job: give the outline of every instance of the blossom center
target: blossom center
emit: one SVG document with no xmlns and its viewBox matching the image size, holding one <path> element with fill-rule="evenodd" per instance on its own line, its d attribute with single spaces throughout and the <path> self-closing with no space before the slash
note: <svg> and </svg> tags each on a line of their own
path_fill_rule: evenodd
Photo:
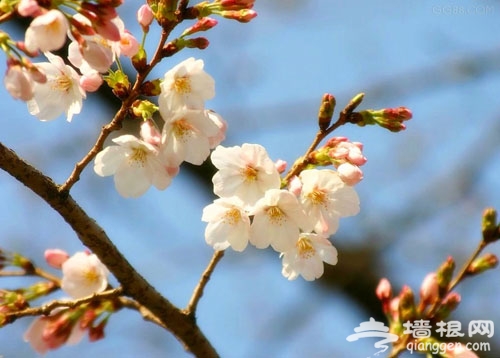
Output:
<svg viewBox="0 0 500 358">
<path fill-rule="evenodd" d="M 243 169 L 242 169 L 241 173 L 244 178 L 244 181 L 247 182 L 253 182 L 257 180 L 258 170 L 253 167 L 249 165 L 248 165 Z"/>
<path fill-rule="evenodd" d="M 311 192 L 307 194 L 307 196 L 311 201 L 314 205 L 326 205 L 327 201 L 327 196 L 326 192 L 320 189 L 316 188 L 314 188 Z"/>
<path fill-rule="evenodd" d="M 64 92 L 68 92 L 71 88 L 73 83 L 71 77 L 63 73 L 61 75 L 56 77 L 56 78 L 52 83 L 52 88 L 59 91 Z"/>
<path fill-rule="evenodd" d="M 191 92 L 191 87 L 190 78 L 186 76 L 182 77 L 177 77 L 174 82 L 172 86 L 172 89 L 181 94 L 186 94 Z"/>
<path fill-rule="evenodd" d="M 296 246 L 299 256 L 303 259 L 308 259 L 315 255 L 316 251 L 312 244 L 311 240 L 306 237 L 300 237 L 296 244 Z"/>
<path fill-rule="evenodd" d="M 187 136 L 193 129 L 192 125 L 185 119 L 181 119 L 176 121 L 173 123 L 173 129 L 176 136 L 176 137 L 181 138 Z"/>
<path fill-rule="evenodd" d="M 285 215 L 281 209 L 277 206 L 271 206 L 266 209 L 266 213 L 268 217 L 270 222 L 274 224 L 281 224 L 285 217 Z"/>
<path fill-rule="evenodd" d="M 224 217 L 224 221 L 229 224 L 231 225 L 235 225 L 239 223 L 241 219 L 241 211 L 236 208 L 232 208 L 225 213 Z"/>
<path fill-rule="evenodd" d="M 137 164 L 143 167 L 145 163 L 147 158 L 148 153 L 146 149 L 142 147 L 134 147 L 133 149 L 132 147 L 132 152 L 129 158 L 129 161 L 135 164 Z"/>
<path fill-rule="evenodd" d="M 99 281 L 100 276 L 97 269 L 94 267 L 92 267 L 84 271 L 84 278 L 86 282 L 90 285 L 91 285 Z"/>
</svg>

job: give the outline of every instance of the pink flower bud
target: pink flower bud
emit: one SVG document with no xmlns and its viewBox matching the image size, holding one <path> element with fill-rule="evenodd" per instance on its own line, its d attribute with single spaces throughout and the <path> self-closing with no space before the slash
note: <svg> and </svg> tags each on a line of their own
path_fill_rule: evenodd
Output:
<svg viewBox="0 0 500 358">
<path fill-rule="evenodd" d="M 98 90 L 102 84 L 103 82 L 102 76 L 96 71 L 89 71 L 89 72 L 82 75 L 79 82 L 82 88 L 87 92 L 94 92 Z"/>
<path fill-rule="evenodd" d="M 24 17 L 35 17 L 41 14 L 42 13 L 41 8 L 36 0 L 21 0 L 18 5 L 17 10 L 20 15 Z"/>
<path fill-rule="evenodd" d="M 154 18 L 153 12 L 148 4 L 143 4 L 139 9 L 137 13 L 137 18 L 138 22 L 141 26 L 142 27 L 144 32 L 148 32 L 149 30 L 149 26 L 152 22 Z"/>
<path fill-rule="evenodd" d="M 60 249 L 46 249 L 44 255 L 45 259 L 48 264 L 53 267 L 57 269 L 61 269 L 63 263 L 69 258 L 69 254 L 65 251 Z"/>
<path fill-rule="evenodd" d="M 428 274 L 424 279 L 421 286 L 420 291 L 420 300 L 421 300 L 420 304 L 422 309 L 428 305 L 435 303 L 439 298 L 439 286 L 436 273 L 433 272 Z"/>
<path fill-rule="evenodd" d="M 181 36 L 184 37 L 198 32 L 205 31 L 206 31 L 216 26 L 218 22 L 214 19 L 208 17 L 204 17 L 200 19 L 199 18 L 198 22 L 184 31 Z"/>
<path fill-rule="evenodd" d="M 32 99 L 34 94 L 33 89 L 33 81 L 27 70 L 19 65 L 15 65 L 8 67 L 4 80 L 4 84 L 7 90 L 13 98 L 18 99 L 25 101 Z"/>
<path fill-rule="evenodd" d="M 250 10 L 245 9 L 237 11 L 232 10 L 228 11 L 221 11 L 220 15 L 225 18 L 237 20 L 239 22 L 245 23 L 249 22 L 254 18 L 257 16 L 257 12 L 253 10 Z"/>
<path fill-rule="evenodd" d="M 283 160 L 279 159 L 275 162 L 275 166 L 278 172 L 281 174 L 285 172 L 287 166 L 287 162 Z"/>
<path fill-rule="evenodd" d="M 375 292 L 377 297 L 380 301 L 384 301 L 392 298 L 392 288 L 390 283 L 388 279 L 386 278 L 382 278 L 379 282 Z"/>
<path fill-rule="evenodd" d="M 390 302 L 392 298 L 392 288 L 390 282 L 386 278 L 382 278 L 379 283 L 377 287 L 375 292 L 377 297 L 381 302 L 382 304 L 382 308 L 384 313 L 387 314 L 390 312 Z"/>
<path fill-rule="evenodd" d="M 339 176 L 345 184 L 351 186 L 355 185 L 360 182 L 363 178 L 363 173 L 359 167 L 350 163 L 346 162 L 346 163 L 341 164 L 337 169 Z"/>
<path fill-rule="evenodd" d="M 221 6 L 224 10 L 234 10 L 249 9 L 253 8 L 255 0 L 220 0 L 219 2 Z"/>
<path fill-rule="evenodd" d="M 300 194 L 302 190 L 302 183 L 298 176 L 293 176 L 289 182 L 289 185 L 288 190 L 292 193 L 298 197 Z"/>
</svg>

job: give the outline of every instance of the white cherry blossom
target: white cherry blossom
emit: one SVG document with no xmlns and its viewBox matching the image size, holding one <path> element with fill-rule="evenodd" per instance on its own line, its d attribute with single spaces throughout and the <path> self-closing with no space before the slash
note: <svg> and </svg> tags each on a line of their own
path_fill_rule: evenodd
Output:
<svg viewBox="0 0 500 358">
<path fill-rule="evenodd" d="M 157 147 L 151 144 L 141 140 L 132 135 L 123 135 L 112 140 L 118 145 L 109 146 L 96 155 L 95 159 L 94 170 L 99 176 L 107 176 L 114 175 L 115 186 L 120 195 L 127 197 L 138 197 L 143 194 L 153 185 L 158 189 L 163 190 L 170 184 L 172 179 L 178 172 L 178 163 L 173 162 L 159 156 L 159 152 Z"/>
<path fill-rule="evenodd" d="M 34 18 L 27 30 L 25 34 L 25 45 L 28 50 L 32 52 L 40 51 L 42 52 L 55 51 L 61 49 L 65 43 L 69 25 L 68 21 L 62 12 L 56 9 L 52 9 L 45 13 Z"/>
<path fill-rule="evenodd" d="M 74 114 L 80 113 L 83 100 L 86 96 L 85 92 L 79 83 L 80 77 L 72 67 L 65 65 L 64 61 L 58 56 L 48 53 L 44 53 L 50 62 L 39 63 L 35 65 L 47 76 L 47 81 L 43 83 L 33 82 L 33 98 L 27 102 L 29 112 L 33 115 L 37 116 L 40 120 L 45 121 L 54 119 L 65 113 L 68 121 L 71 121 Z"/>
<path fill-rule="evenodd" d="M 302 183 L 300 196 L 300 200 L 307 215 L 315 221 L 314 230 L 317 234 L 329 235 L 334 234 L 338 228 L 339 218 L 343 217 L 356 215 L 359 211 L 359 198 L 355 190 L 343 182 L 338 173 L 332 170 L 325 170 L 312 169 L 302 171 L 299 176 Z"/>
<path fill-rule="evenodd" d="M 162 131 L 162 153 L 167 156 L 175 157 L 180 161 L 185 161 L 197 165 L 202 164 L 208 157 L 210 153 L 210 138 L 216 136 L 220 131 L 219 127 L 208 117 L 206 112 L 202 110 L 190 109 L 184 107 L 177 111 L 170 117 L 166 119 Z"/>
<path fill-rule="evenodd" d="M 213 203 L 205 207 L 203 211 L 202 220 L 208 223 L 205 232 L 205 241 L 216 250 L 223 250 L 231 246 L 236 251 L 243 251 L 247 246 L 250 233 L 250 220 L 239 199 L 235 197 L 230 198 L 216 199 Z"/>
<path fill-rule="evenodd" d="M 335 265 L 338 261 L 337 256 L 338 254 L 336 249 L 328 239 L 317 234 L 311 233 L 301 233 L 293 248 L 281 254 L 282 260 L 282 275 L 291 280 L 295 280 L 300 274 L 306 281 L 312 281 L 322 276 L 324 271 L 324 266 L 323 261 L 331 265 Z"/>
<path fill-rule="evenodd" d="M 203 60 L 196 60 L 191 57 L 180 63 L 166 73 L 161 84 L 161 93 L 159 97 L 159 107 L 162 118 L 167 119 L 171 114 L 184 106 L 194 109 L 203 109 L 205 101 L 214 97 L 215 93 L 215 83 L 212 77 L 203 70 L 204 64 Z"/>
<path fill-rule="evenodd" d="M 312 227 L 308 219 L 302 209 L 295 195 L 285 190 L 275 189 L 271 189 L 265 192 L 264 197 L 257 202 L 249 214 L 254 215 L 251 227 L 250 242 L 258 248 L 265 248 L 271 245 L 273 249 L 279 252 L 283 252 L 293 248 L 301 229 L 308 232 Z"/>
<path fill-rule="evenodd" d="M 108 283 L 107 278 L 109 272 L 96 255 L 85 252 L 78 252 L 62 263 L 62 270 L 63 276 L 61 282 L 61 286 L 62 290 L 73 298 L 77 299 L 96 293 L 104 291 L 106 288 Z"/>
<path fill-rule="evenodd" d="M 216 147 L 211 156 L 212 163 L 219 170 L 214 176 L 212 180 L 214 185 L 214 193 L 220 197 L 238 196 L 248 207 L 254 205 L 259 199 L 263 197 L 266 191 L 270 189 L 279 189 L 281 184 L 279 174 L 273 162 L 269 157 L 264 147 L 260 145 L 244 143 L 242 146 L 226 147 L 220 146 Z"/>
</svg>

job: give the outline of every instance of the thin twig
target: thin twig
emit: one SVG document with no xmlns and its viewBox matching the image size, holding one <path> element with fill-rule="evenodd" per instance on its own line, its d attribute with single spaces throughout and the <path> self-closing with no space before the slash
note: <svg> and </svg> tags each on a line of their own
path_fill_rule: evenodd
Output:
<svg viewBox="0 0 500 358">
<path fill-rule="evenodd" d="M 46 316 L 51 314 L 54 309 L 62 307 L 74 308 L 90 302 L 106 299 L 111 299 L 117 297 L 122 293 L 123 289 L 121 287 L 109 290 L 100 293 L 96 293 L 80 299 L 74 300 L 55 300 L 48 303 L 39 307 L 27 308 L 19 311 L 6 313 L 7 322 L 12 323 L 19 318 L 23 317 L 32 316 Z"/>
<path fill-rule="evenodd" d="M 339 127 L 349 122 L 349 118 L 358 105 L 360 104 L 363 97 L 363 93 L 359 95 L 354 97 L 350 102 L 340 113 L 337 121 L 325 130 L 319 130 L 316 135 L 311 144 L 302 157 L 302 159 L 294 164 L 294 165 L 286 175 L 283 180 L 284 183 L 288 183 L 289 180 L 294 176 L 300 173 L 307 165 L 310 161 L 309 156 L 318 146 L 325 138 Z"/>
<path fill-rule="evenodd" d="M 451 292 L 453 288 L 457 286 L 463 279 L 466 275 L 468 268 L 479 255 L 483 249 L 487 246 L 487 243 L 483 240 L 482 239 L 479 245 L 478 245 L 473 253 L 462 267 L 460 271 L 450 284 L 448 288 L 448 292 Z"/>
<path fill-rule="evenodd" d="M 197 305 L 203 294 L 205 286 L 206 286 L 218 262 L 220 261 L 224 254 L 223 250 L 219 251 L 215 251 L 210 261 L 202 275 L 197 285 L 194 290 L 191 298 L 184 312 L 190 316 L 194 316 L 196 312 Z"/>
</svg>

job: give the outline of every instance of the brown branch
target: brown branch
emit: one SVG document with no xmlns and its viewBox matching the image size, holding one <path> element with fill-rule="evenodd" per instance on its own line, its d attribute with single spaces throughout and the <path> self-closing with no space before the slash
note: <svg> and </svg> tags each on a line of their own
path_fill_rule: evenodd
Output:
<svg viewBox="0 0 500 358">
<path fill-rule="evenodd" d="M 203 273 L 197 285 L 194 290 L 191 298 L 188 304 L 186 309 L 183 311 L 188 315 L 194 317 L 198 303 L 202 296 L 206 285 L 210 279 L 211 276 L 218 262 L 220 261 L 224 254 L 223 250 L 219 251 L 215 251 L 213 255 L 211 260 Z"/>
<path fill-rule="evenodd" d="M 201 357 L 218 357 L 215 350 L 196 324 L 192 317 L 187 315 L 156 291 L 131 265 L 111 241 L 104 231 L 74 200 L 67 192 L 61 192 L 56 184 L 52 180 L 17 156 L 15 152 L 0 143 L 0 167 L 26 186 L 48 203 L 71 227 L 84 245 L 97 255 L 122 285 L 124 294 L 128 295 L 147 308 L 181 341 L 186 349 L 195 355 Z"/>
<path fill-rule="evenodd" d="M 123 307 L 135 310 L 139 312 L 144 319 L 144 320 L 152 322 L 165 329 L 169 328 L 156 316 L 148 309 L 144 306 L 140 304 L 136 301 L 132 299 L 125 297 L 120 297 L 120 302 Z"/>
</svg>

